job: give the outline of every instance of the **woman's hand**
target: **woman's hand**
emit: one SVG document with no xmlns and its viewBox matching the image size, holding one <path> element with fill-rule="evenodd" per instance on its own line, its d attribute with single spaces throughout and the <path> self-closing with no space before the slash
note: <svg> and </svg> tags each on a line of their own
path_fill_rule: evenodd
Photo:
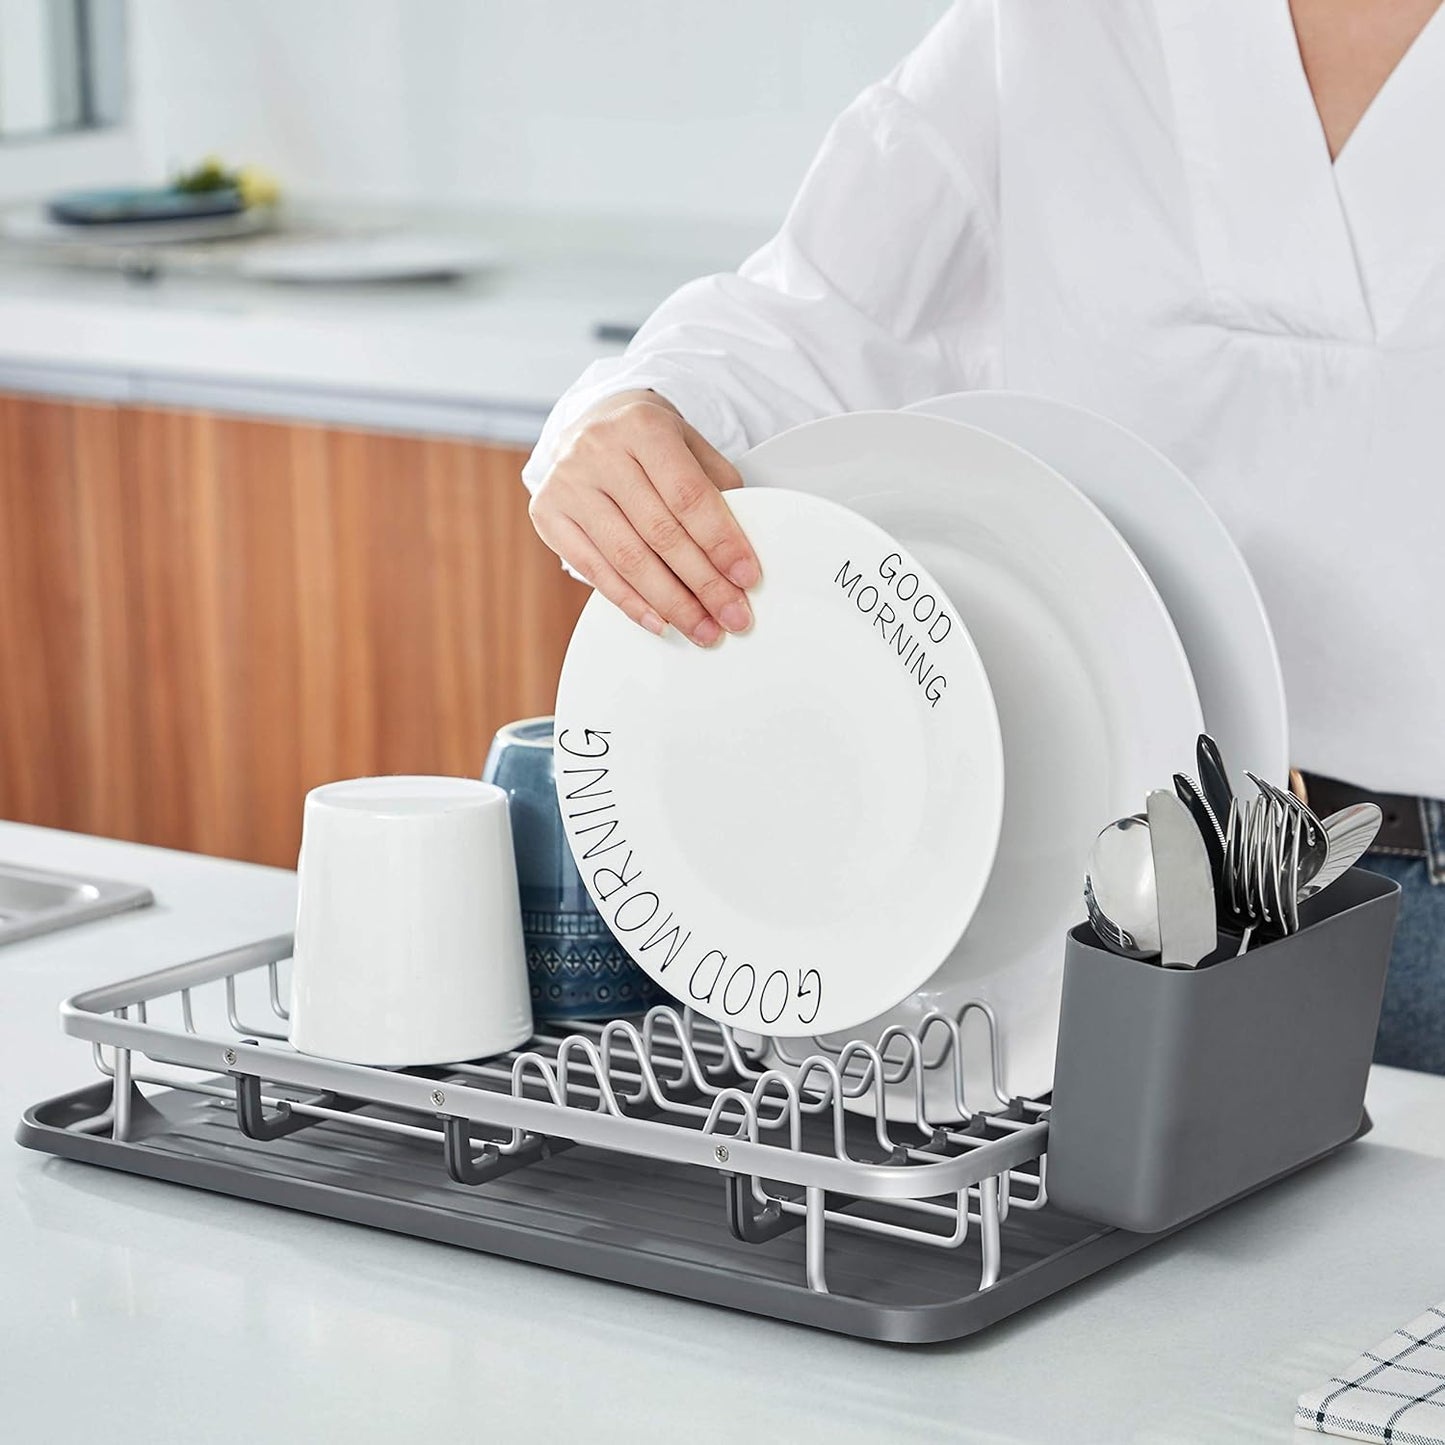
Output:
<svg viewBox="0 0 1445 1445">
<path fill-rule="evenodd" d="M 650 391 L 634 391 L 610 397 L 572 427 L 562 453 L 532 500 L 529 514 L 540 537 L 562 559 L 635 622 L 660 636 L 668 623 L 700 647 L 711 647 L 724 632 L 745 632 L 753 618 L 745 593 L 761 579 L 757 558 L 719 492 L 742 486 L 740 475 L 667 401 Z"/>
</svg>

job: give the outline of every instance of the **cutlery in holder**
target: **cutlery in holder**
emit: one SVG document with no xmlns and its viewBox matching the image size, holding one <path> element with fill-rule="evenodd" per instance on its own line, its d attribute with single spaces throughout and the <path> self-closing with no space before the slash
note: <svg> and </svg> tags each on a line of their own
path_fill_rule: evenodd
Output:
<svg viewBox="0 0 1445 1445">
<path fill-rule="evenodd" d="M 1365 1091 L 1399 902 L 1399 886 L 1357 867 L 1303 908 L 1300 931 L 1237 955 L 1224 946 L 1198 969 L 1173 969 L 1107 952 L 1084 923 L 1068 936 L 1049 1140 L 1049 1192 L 1054 1205 L 1075 1216 L 1141 1233 L 1167 1230 L 1327 1153 L 1361 1131 Z"/>
</svg>

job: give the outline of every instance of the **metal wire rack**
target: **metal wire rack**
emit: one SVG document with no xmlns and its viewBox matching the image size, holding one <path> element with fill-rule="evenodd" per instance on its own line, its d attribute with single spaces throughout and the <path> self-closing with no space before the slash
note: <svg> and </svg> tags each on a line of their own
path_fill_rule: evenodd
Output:
<svg viewBox="0 0 1445 1445">
<path fill-rule="evenodd" d="M 1356 1134 L 1398 889 L 1365 873 L 1331 891 L 1336 907 L 1244 969 L 1128 974 L 1075 966 L 1060 1025 L 1060 1102 L 1006 1096 L 998 1021 L 983 1001 L 847 1043 L 758 1041 L 679 1007 L 539 1033 L 524 1047 L 497 1057 L 408 1070 L 367 1067 L 301 1054 L 288 1043 L 290 936 L 281 936 L 79 994 L 61 1007 L 63 1030 L 91 1043 L 100 1082 L 31 1107 L 17 1131 L 21 1144 L 60 1156 L 863 1337 L 913 1343 L 954 1339 L 987 1327 L 1330 1152 Z M 1291 1052 L 1289 1023 L 1307 993 L 1330 1003 Z M 1055 1131 L 1055 1202 L 1047 1190 L 1050 1128 Z M 1162 1181 L 1171 1188 L 1163 1207 L 1141 1210 Z M 1167 1017 L 1144 1005 L 1173 998 Z M 1179 996 L 1193 978 L 1208 995 Z M 1077 931 L 1065 958 L 1079 965 Z"/>
<path fill-rule="evenodd" d="M 685 1009 L 659 1005 L 641 1017 L 539 1032 L 526 1047 L 495 1058 L 406 1071 L 366 1067 L 302 1055 L 288 1043 L 285 971 L 292 939 L 282 936 L 78 995 L 62 1007 L 63 1029 L 92 1043 L 95 1064 L 112 1083 L 110 1108 L 83 1127 L 125 1144 L 150 1085 L 196 1095 L 229 1114 L 245 1139 L 265 1145 L 307 1129 L 318 1151 L 331 1131 L 354 1152 L 359 1137 L 421 1147 L 456 1188 L 477 1189 L 578 1146 L 712 1172 L 722 1180 L 721 1213 L 733 1240 L 759 1246 L 795 1229 L 804 1232 L 803 1281 L 810 1292 L 827 1294 L 829 1259 L 860 1235 L 975 1256 L 979 1290 L 998 1283 L 1009 1216 L 1046 1205 L 1047 1104 L 1007 1097 L 1001 1086 L 997 1024 L 986 1003 L 971 1003 L 956 1016 L 930 1014 L 916 1031 L 890 1027 L 879 1039 L 775 1054 L 782 1065 L 766 1066 L 758 1043 Z M 952 1118 L 930 1118 L 923 1081 L 936 1070 L 951 1080 Z M 989 1097 L 966 1099 L 965 1079 L 990 1079 Z M 965 1068 L 965 1049 L 986 1048 L 983 1066 Z"/>
</svg>

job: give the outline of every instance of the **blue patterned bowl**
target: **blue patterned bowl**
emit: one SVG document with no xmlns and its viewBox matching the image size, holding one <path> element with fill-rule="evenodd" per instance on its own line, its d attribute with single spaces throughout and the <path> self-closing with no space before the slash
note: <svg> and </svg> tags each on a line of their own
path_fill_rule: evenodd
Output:
<svg viewBox="0 0 1445 1445">
<path fill-rule="evenodd" d="M 553 718 L 543 717 L 512 722 L 495 734 L 482 777 L 508 792 L 534 1017 L 555 1020 L 593 1019 L 640 1012 L 669 996 L 630 959 L 593 906 L 574 863 L 564 833 L 554 785 Z"/>
</svg>

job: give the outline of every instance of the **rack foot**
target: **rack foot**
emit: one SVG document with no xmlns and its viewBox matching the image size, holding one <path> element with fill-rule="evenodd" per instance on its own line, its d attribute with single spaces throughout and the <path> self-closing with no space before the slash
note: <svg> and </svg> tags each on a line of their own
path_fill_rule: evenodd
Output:
<svg viewBox="0 0 1445 1445">
<path fill-rule="evenodd" d="M 573 1147 L 572 1141 L 545 1137 L 532 1141 L 513 1154 L 502 1154 L 497 1144 L 486 1144 L 479 1155 L 474 1156 L 468 1120 L 454 1116 L 443 1116 L 444 1157 L 448 1174 L 455 1182 L 470 1186 L 481 1185 Z"/>
</svg>

